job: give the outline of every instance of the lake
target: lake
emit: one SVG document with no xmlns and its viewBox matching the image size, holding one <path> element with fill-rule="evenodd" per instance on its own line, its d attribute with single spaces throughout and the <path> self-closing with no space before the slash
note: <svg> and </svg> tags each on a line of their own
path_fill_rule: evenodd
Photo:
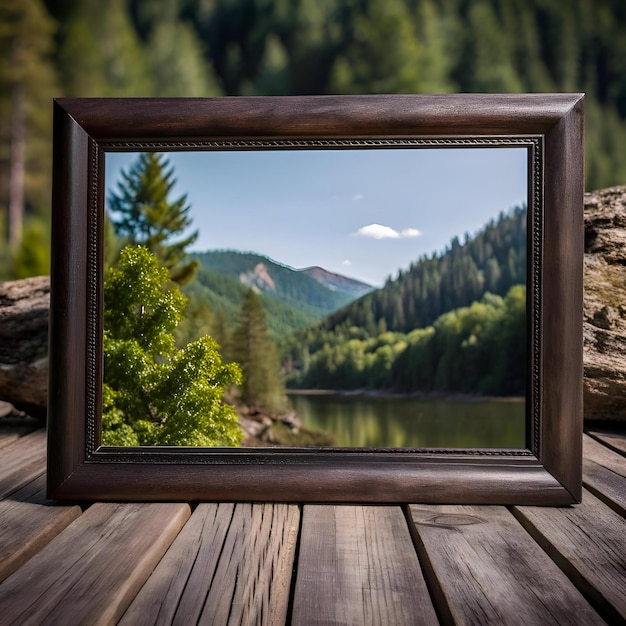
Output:
<svg viewBox="0 0 626 626">
<path fill-rule="evenodd" d="M 426 448 L 435 447 L 458 448 L 525 448 L 525 403 L 523 399 L 381 397 L 365 395 L 350 395 L 318 393 L 306 394 L 289 394 L 290 403 L 306 428 L 325 431 L 335 436 L 335 445 L 343 447 L 393 447 Z"/>
</svg>

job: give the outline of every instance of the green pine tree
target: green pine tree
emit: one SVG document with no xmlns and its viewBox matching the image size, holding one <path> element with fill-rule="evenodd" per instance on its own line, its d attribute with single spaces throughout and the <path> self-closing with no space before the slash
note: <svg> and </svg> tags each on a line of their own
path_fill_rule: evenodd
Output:
<svg viewBox="0 0 626 626">
<path fill-rule="evenodd" d="M 65 95 L 85 97 L 138 97 L 152 95 L 153 87 L 147 65 L 147 55 L 129 16 L 127 0 L 111 0 L 105 4 L 97 0 L 81 0 L 68 9 L 61 28 L 58 59 Z"/>
<path fill-rule="evenodd" d="M 424 65 L 423 48 L 419 40 L 406 5 L 402 0 L 387 0 L 383 2 L 371 1 L 364 2 L 364 9 L 356 12 L 348 25 L 349 31 L 348 42 L 345 52 L 338 56 L 333 71 L 330 87 L 331 92 L 338 93 L 417 93 L 428 88 L 423 72 Z"/>
<path fill-rule="evenodd" d="M 50 150 L 52 135 L 52 99 L 56 93 L 56 73 L 52 63 L 55 25 L 40 0 L 0 0 L 0 219 L 6 223 L 6 240 L 1 244 L 14 250 L 21 244 L 24 216 L 27 211 L 36 214 L 41 222 L 46 219 L 49 207 L 51 161 Z"/>
<path fill-rule="evenodd" d="M 197 261 L 184 262 L 187 255 L 186 248 L 197 239 L 198 232 L 183 236 L 191 224 L 189 214 L 190 208 L 185 195 L 173 201 L 169 201 L 169 195 L 176 181 L 173 177 L 174 171 L 160 153 L 142 153 L 127 172 L 122 172 L 122 179 L 118 185 L 118 193 L 112 193 L 109 203 L 110 216 L 117 235 L 125 238 L 129 244 L 146 246 L 170 272 L 172 280 L 180 284 L 188 282 L 192 277 L 197 266 Z"/>
<path fill-rule="evenodd" d="M 241 366 L 243 375 L 242 392 L 242 401 L 247 404 L 257 404 L 271 411 L 281 410 L 284 399 L 284 386 L 280 372 L 280 365 L 276 346 L 269 336 L 265 320 L 265 313 L 261 299 L 254 291 L 249 290 L 244 299 L 240 313 L 239 324 L 234 333 L 232 343 L 232 347 L 235 359 Z"/>
<path fill-rule="evenodd" d="M 203 97 L 219 95 L 221 92 L 211 66 L 202 56 L 202 47 L 195 32 L 188 23 L 177 21 L 159 21 L 155 25 L 148 41 L 147 52 L 148 67 L 154 83 L 154 95 L 161 97 Z"/>
</svg>

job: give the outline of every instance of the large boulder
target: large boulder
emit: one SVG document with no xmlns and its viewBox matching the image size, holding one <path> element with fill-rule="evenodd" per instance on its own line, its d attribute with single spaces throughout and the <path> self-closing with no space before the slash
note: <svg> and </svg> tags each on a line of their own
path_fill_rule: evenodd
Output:
<svg viewBox="0 0 626 626">
<path fill-rule="evenodd" d="M 618 186 L 585 194 L 584 206 L 585 230 L 584 285 L 585 289 L 583 334 L 584 340 L 584 410 L 585 419 L 621 420 L 626 422 L 626 186 Z"/>
<path fill-rule="evenodd" d="M 21 280 L 0 283 L 0 400 L 5 400 L 34 417 L 45 418 L 47 402 L 48 378 L 48 320 L 50 285 L 49 277 L 43 276 Z"/>
</svg>

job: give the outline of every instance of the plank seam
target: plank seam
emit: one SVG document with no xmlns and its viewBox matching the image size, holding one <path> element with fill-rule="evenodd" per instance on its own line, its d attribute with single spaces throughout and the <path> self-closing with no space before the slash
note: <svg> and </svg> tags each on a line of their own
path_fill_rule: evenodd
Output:
<svg viewBox="0 0 626 626">
<path fill-rule="evenodd" d="M 611 499 L 611 497 L 605 494 L 598 488 L 588 482 L 587 479 L 583 478 L 583 486 L 607 506 L 620 516 L 626 519 L 626 510 L 617 502 Z M 589 461 L 598 465 L 598 467 L 608 471 L 620 478 L 624 478 L 619 474 L 618 474 L 609 468 L 607 468 L 598 464 L 593 461 Z"/>
<path fill-rule="evenodd" d="M 609 624 L 623 623 L 623 618 L 618 611 L 602 594 L 593 584 L 584 577 L 561 551 L 547 539 L 535 524 L 517 507 L 508 507 L 523 528 L 538 545 L 569 579 L 596 612 Z M 580 528 L 587 535 L 587 529 Z"/>
<path fill-rule="evenodd" d="M 593 431 L 589 431 L 585 430 L 584 433 L 598 443 L 616 453 L 622 458 L 626 458 L 626 453 L 621 449 L 610 442 L 600 437 L 601 433 L 597 433 Z"/>
<path fill-rule="evenodd" d="M 436 576 L 432 563 L 410 512 L 410 505 L 407 504 L 401 507 L 405 518 L 426 586 L 436 614 L 441 625 L 455 624 L 451 610 L 439 581 Z"/>
<path fill-rule="evenodd" d="M 292 620 L 295 600 L 295 593 L 298 570 L 302 536 L 302 531 L 304 512 L 304 507 L 302 504 L 298 504 L 299 514 L 298 526 L 296 543 L 294 553 L 288 601 L 286 616 L 286 624 L 291 624 Z"/>
</svg>

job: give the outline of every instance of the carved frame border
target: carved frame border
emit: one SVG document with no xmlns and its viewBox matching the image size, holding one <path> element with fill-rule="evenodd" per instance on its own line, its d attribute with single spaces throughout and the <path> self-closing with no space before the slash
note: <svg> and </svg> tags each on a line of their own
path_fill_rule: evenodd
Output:
<svg viewBox="0 0 626 626">
<path fill-rule="evenodd" d="M 198 500 L 202 499 L 336 501 L 472 502 L 562 504 L 580 500 L 582 404 L 582 296 L 582 96 L 576 94 L 506 96 L 410 96 L 178 99 L 165 100 L 63 99 L 55 102 L 55 133 L 49 456 L 49 496 L 62 498 Z M 528 343 L 527 448 L 522 450 L 398 449 L 210 449 L 100 448 L 99 441 L 102 367 L 102 244 L 104 152 L 113 151 L 162 150 L 302 149 L 396 147 L 468 147 L 527 147 L 529 156 Z M 543 331 L 562 332 L 564 323 L 569 344 L 558 359 L 573 387 L 565 389 L 563 377 L 545 369 L 544 351 L 555 347 L 555 341 Z M 566 295 L 565 301 L 549 296 L 555 286 Z M 559 248 L 559 267 L 545 266 L 554 261 L 553 246 Z M 580 301 L 580 315 L 571 309 Z M 557 432 L 561 450 L 555 448 Z"/>
</svg>

